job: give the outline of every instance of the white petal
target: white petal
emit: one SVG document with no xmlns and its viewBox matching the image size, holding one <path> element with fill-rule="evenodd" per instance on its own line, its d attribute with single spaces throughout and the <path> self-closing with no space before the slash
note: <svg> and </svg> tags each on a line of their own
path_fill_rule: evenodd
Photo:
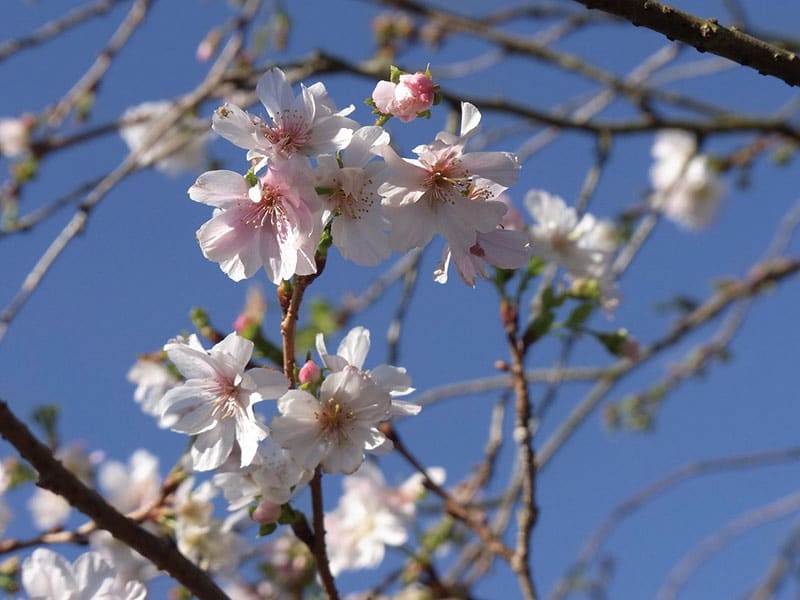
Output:
<svg viewBox="0 0 800 600">
<path fill-rule="evenodd" d="M 287 81 L 284 72 L 277 68 L 273 68 L 263 74 L 258 81 L 256 91 L 257 95 L 266 108 L 270 116 L 274 119 L 278 113 L 291 107 L 295 99 L 294 94 L 289 83 Z"/>
<path fill-rule="evenodd" d="M 236 172 L 224 170 L 204 172 L 197 180 L 194 185 L 189 188 L 188 192 L 190 199 L 208 205 L 225 209 L 235 204 L 248 194 L 249 186 L 243 176 Z"/>
<path fill-rule="evenodd" d="M 193 469 L 199 471 L 207 471 L 212 470 L 222 465 L 232 451 L 235 434 L 234 419 L 225 419 L 215 428 L 200 434 L 195 440 L 190 453 L 193 463 Z"/>
<path fill-rule="evenodd" d="M 337 351 L 337 355 L 341 356 L 351 365 L 361 369 L 364 363 L 370 347 L 370 333 L 368 329 L 359 326 L 351 329 L 340 344 Z"/>
<path fill-rule="evenodd" d="M 256 129 L 252 116 L 233 104 L 226 104 L 214 112 L 212 119 L 212 129 L 222 137 L 240 148 L 251 150 L 257 146 Z"/>
<path fill-rule="evenodd" d="M 226 354 L 233 359 L 233 364 L 238 372 L 242 371 L 251 359 L 254 346 L 253 342 L 233 332 L 227 336 L 213 347 L 210 352 L 213 358 L 215 354 L 222 353 Z"/>
</svg>

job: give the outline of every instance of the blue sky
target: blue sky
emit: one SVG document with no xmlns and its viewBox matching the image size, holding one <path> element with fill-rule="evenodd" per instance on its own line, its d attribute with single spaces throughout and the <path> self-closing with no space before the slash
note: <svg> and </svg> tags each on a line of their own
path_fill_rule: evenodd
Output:
<svg viewBox="0 0 800 600">
<path fill-rule="evenodd" d="M 252 281 L 234 284 L 199 252 L 193 232 L 211 216 L 207 207 L 190 202 L 185 192 L 199 172 L 172 177 L 150 171 L 136 174 L 116 188 L 92 215 L 86 232 L 72 243 L 15 321 L 0 346 L 0 396 L 22 417 L 44 402 L 62 405 L 62 437 L 122 461 L 142 445 L 160 454 L 164 473 L 184 448 L 184 437 L 157 428 L 132 400 L 133 388 L 124 377 L 139 353 L 159 349 L 166 339 L 191 328 L 187 314 L 192 306 L 204 306 L 219 329 L 229 329 L 251 285 L 260 285 L 268 299 L 266 331 L 277 338 L 279 313 L 272 286 L 261 273 Z M 800 334 L 794 317 L 800 284 L 791 280 L 758 302 L 735 340 L 730 364 L 714 364 L 705 377 L 689 381 L 668 396 L 651 432 L 609 432 L 595 413 L 539 477 L 541 518 L 534 535 L 533 566 L 539 589 L 546 593 L 577 553 L 582 540 L 616 504 L 649 482 L 689 461 L 798 445 L 796 368 Z M 677 292 L 700 299 L 710 296 L 714 277 L 743 275 L 763 254 L 783 214 L 797 200 L 795 166 L 777 167 L 764 157 L 751 169 L 751 186 L 742 190 L 728 174 L 725 203 L 719 219 L 703 234 L 686 233 L 665 220 L 620 283 L 624 301 L 610 322 L 600 314 L 592 323 L 598 330 L 625 327 L 646 343 L 667 332 L 671 319 L 654 308 Z M 616 560 L 611 598 L 651 598 L 673 565 L 692 547 L 736 516 L 796 490 L 800 466 L 788 465 L 717 475 L 686 483 L 649 505 L 615 532 L 606 549 Z M 507 358 L 493 287 L 484 281 L 471 290 L 455 279 L 443 287 L 429 278 L 442 249 L 436 242 L 426 251 L 402 340 L 400 360 L 421 392 L 444 383 L 495 374 L 494 361 Z M 197 85 L 207 67 L 194 60 L 194 49 L 207 30 L 230 15 L 227 3 L 209 0 L 193 4 L 156 2 L 147 21 L 115 62 L 101 88 L 91 122 L 104 123 L 138 102 L 174 97 Z M 0 63 L 0 81 L 5 82 L 0 117 L 39 110 L 61 96 L 83 72 L 126 11 L 125 4 L 56 41 Z M 401 433 L 425 464 L 445 466 L 455 482 L 480 460 L 495 393 L 447 399 L 399 425 Z M 368 25 L 377 10 L 365 3 L 312 1 L 290 11 L 293 27 L 287 52 L 263 56 L 265 62 L 305 56 L 316 46 L 356 60 L 367 57 L 374 47 Z M 747 534 L 698 571 L 681 598 L 736 597 L 761 577 L 798 516 L 793 516 Z M 585 80 L 513 57 L 507 63 L 469 77 L 442 83 L 451 91 L 525 100 L 542 109 L 596 88 Z M 21 213 L 43 205 L 80 182 L 109 172 L 125 157 L 125 143 L 112 135 L 45 160 L 39 179 L 26 188 Z M 519 207 L 527 189 L 542 188 L 573 201 L 593 160 L 594 141 L 584 134 L 565 134 L 529 161 L 510 195 Z M 612 153 L 589 210 L 608 218 L 639 201 L 648 185 L 650 134 L 615 138 Z M 669 86 L 738 109 L 769 116 L 793 95 L 787 85 L 739 68 Z M 592 34 L 568 38 L 556 47 L 580 54 L 621 75 L 664 44 L 663 38 L 643 29 L 602 27 Z M 30 267 L 71 215 L 69 208 L 27 234 L 0 240 L 0 304 L 7 305 Z M 336 303 L 349 292 L 362 290 L 382 270 L 345 264 L 334 251 L 325 273 L 309 293 Z M 641 369 L 614 390 L 611 401 L 648 387 L 718 326 L 713 323 Z M 402 56 L 403 66 L 432 69 L 481 54 L 487 46 L 470 38 L 458 38 L 437 54 L 422 44 Z M 385 333 L 400 296 L 397 287 L 352 322 L 372 329 L 373 347 L 367 366 L 385 361 Z M 0 41 L 30 31 L 64 8 L 13 0 L 0 23 Z M 374 83 L 343 76 L 323 78 L 337 105 L 355 104 L 355 118 L 368 124 L 370 112 L 362 103 Z M 430 121 L 389 126 L 406 156 L 415 144 L 428 142 L 445 122 L 441 108 Z M 587 390 L 585 385 L 565 386 L 535 440 L 540 445 Z M 776 29 L 798 18 L 798 9 L 786 1 L 751 10 L 759 25 Z M 479 598 L 516 598 L 516 584 L 506 568 L 498 568 L 475 592 Z M 241 152 L 220 139 L 212 144 L 212 153 L 233 170 L 243 166 Z M 606 364 L 609 359 L 588 339 L 574 357 L 575 365 Z M 556 339 L 533 348 L 528 366 L 546 366 L 559 350 Z M 10 496 L 18 518 L 9 534 L 30 534 L 21 492 Z M 747 136 L 711 137 L 705 149 L 719 154 L 732 150 Z M 383 462 L 390 481 L 401 482 L 411 471 L 397 456 Z M 342 590 L 357 591 L 380 576 L 358 573 L 342 577 Z M 500 491 L 509 476 L 512 452 L 504 448 L 492 492 Z M 697 14 L 724 15 L 720 2 L 683 2 Z M 328 478 L 326 501 L 332 509 L 341 486 L 340 475 Z M 517 133 L 491 149 L 517 150 L 526 138 Z M 630 111 L 617 101 L 602 116 L 623 119 Z M 484 131 L 511 122 L 485 113 Z M 483 5 L 474 1 L 442 4 L 467 11 Z M 680 62 L 699 61 L 699 54 L 686 50 Z M 541 25 L 528 22 L 515 28 L 528 33 Z M 532 386 L 534 402 L 544 394 L 542 386 Z M 207 117 L 215 106 L 207 103 L 199 113 Z M 787 253 L 796 255 L 800 247 L 794 239 Z"/>
</svg>

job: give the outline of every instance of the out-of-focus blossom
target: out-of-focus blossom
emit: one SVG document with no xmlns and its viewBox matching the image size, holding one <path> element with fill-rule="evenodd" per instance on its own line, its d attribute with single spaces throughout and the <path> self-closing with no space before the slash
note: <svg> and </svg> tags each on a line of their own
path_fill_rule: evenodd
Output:
<svg viewBox="0 0 800 600">
<path fill-rule="evenodd" d="M 127 380 L 137 385 L 133 399 L 140 404 L 143 411 L 147 414 L 158 416 L 163 412 L 161 401 L 165 393 L 170 389 L 180 383 L 179 381 L 160 360 L 148 357 L 140 357 L 127 373 Z"/>
<path fill-rule="evenodd" d="M 530 233 L 533 253 L 546 261 L 555 263 L 564 267 L 573 278 L 588 278 L 603 279 L 608 277 L 614 245 L 613 228 L 609 223 L 598 221 L 590 214 L 585 214 L 579 219 L 575 209 L 567 206 L 563 199 L 541 190 L 532 190 L 525 196 L 525 204 L 536 222 L 530 229 Z"/>
<path fill-rule="evenodd" d="M 700 229 L 706 226 L 713 220 L 722 199 L 723 187 L 717 172 L 708 156 L 697 153 L 696 138 L 689 133 L 679 130 L 667 130 L 657 133 L 652 151 L 654 162 L 650 170 L 650 177 L 654 192 L 652 198 L 653 207 L 661 211 L 671 220 L 688 229 Z"/>
<path fill-rule="evenodd" d="M 177 489 L 175 495 L 175 534 L 178 548 L 185 556 L 204 569 L 217 573 L 228 573 L 239 565 L 243 553 L 248 549 L 246 542 L 231 528 L 231 522 L 223 522 L 213 517 L 214 506 L 211 501 L 216 494 L 216 490 L 210 481 L 203 482 L 193 490 L 194 478 L 187 478 Z"/>
<path fill-rule="evenodd" d="M 397 84 L 390 81 L 379 81 L 372 94 L 372 99 L 376 107 L 382 114 L 395 116 L 404 122 L 409 122 L 416 118 L 418 114 L 430 109 L 434 102 L 435 98 L 436 85 L 426 73 L 418 72 L 417 73 L 400 75 Z"/>
<path fill-rule="evenodd" d="M 315 253 L 322 229 L 319 210 L 319 200 L 313 188 L 311 171 L 307 161 L 300 157 L 292 160 L 275 162 L 252 187 L 240 174 L 230 171 L 213 171 L 204 173 L 189 190 L 190 199 L 216 207 L 214 216 L 197 231 L 197 238 L 205 257 L 220 264 L 220 268 L 235 282 L 251 277 L 263 266 L 269 279 L 277 285 L 283 279 L 289 279 L 295 274 L 307 275 L 316 272 Z"/>
<path fill-rule="evenodd" d="M 138 162 L 142 166 L 152 166 L 171 175 L 198 169 L 206 159 L 206 144 L 208 140 L 208 134 L 204 132 L 206 124 L 195 115 L 185 114 L 169 129 L 160 136 L 157 141 L 144 148 L 144 143 L 153 131 L 152 126 L 169 112 L 174 105 L 169 100 L 148 102 L 129 108 L 121 118 L 127 124 L 120 128 L 120 134 L 132 153 L 142 151 Z"/>
<path fill-rule="evenodd" d="M 161 417 L 163 425 L 179 432 L 195 436 L 190 453 L 194 470 L 206 471 L 219 467 L 230 455 L 236 441 L 241 453 L 241 467 L 249 465 L 256 454 L 259 442 L 266 437 L 267 431 L 255 417 L 252 405 L 267 398 L 278 398 L 288 389 L 288 381 L 281 373 L 261 368 L 245 369 L 252 355 L 253 343 L 233 332 L 207 352 L 193 335 L 188 343 L 170 342 L 164 348 L 170 359 L 186 379 L 184 383 L 170 390 L 163 398 L 164 411 Z"/>
<path fill-rule="evenodd" d="M 381 200 L 377 190 L 382 181 L 380 177 L 386 166 L 381 162 L 369 160 L 375 157 L 373 153 L 378 147 L 389 144 L 389 135 L 380 127 L 371 126 L 358 129 L 353 135 L 350 145 L 339 157 L 329 155 L 317 157 L 318 168 L 315 173 L 317 185 L 324 203 L 323 223 L 332 220 L 331 232 L 333 243 L 339 250 L 343 257 L 360 265 L 372 266 L 387 258 L 391 253 L 386 232 L 388 223 L 381 209 Z"/>
<path fill-rule="evenodd" d="M 386 546 L 400 546 L 408 540 L 407 530 L 411 525 L 415 512 L 415 503 L 419 498 L 423 489 L 421 475 L 414 476 L 399 488 L 388 487 L 378 467 L 366 461 L 353 475 L 343 480 L 345 489 L 336 510 L 326 515 L 325 520 L 331 569 L 335 575 L 343 571 L 376 567 L 383 559 Z M 444 472 L 440 469 L 432 469 L 429 475 L 440 483 L 444 480 Z"/>
<path fill-rule="evenodd" d="M 286 503 L 310 478 L 311 473 L 304 470 L 296 464 L 289 452 L 278 446 L 270 437 L 261 443 L 251 465 L 244 468 L 216 474 L 213 480 L 215 485 L 221 489 L 229 503 L 229 510 L 237 510 L 246 506 L 258 496 L 275 504 L 280 505 Z"/>
<path fill-rule="evenodd" d="M 145 507 L 157 500 L 160 494 L 161 482 L 158 470 L 159 462 L 157 457 L 144 449 L 138 449 L 131 455 L 128 465 L 115 461 L 109 461 L 102 464 L 99 469 L 98 478 L 100 486 L 110 503 L 120 512 L 127 513 L 137 509 Z"/>
<path fill-rule="evenodd" d="M 122 586 L 117 583 L 115 569 L 99 553 L 89 552 L 81 555 L 72 565 L 58 554 L 46 548 L 38 548 L 23 562 L 21 580 L 30 600 L 143 600 L 147 594 L 146 588 L 139 581 L 129 581 Z"/>
<path fill-rule="evenodd" d="M 259 327 L 263 320 L 266 310 L 266 301 L 260 287 L 253 286 L 248 289 L 245 306 L 238 316 L 233 325 L 233 329 L 238 333 L 241 334 L 252 327 Z"/>
<path fill-rule="evenodd" d="M 43 488 L 37 488 L 29 500 L 27 505 L 32 514 L 33 522 L 39 529 L 48 530 L 61 525 L 65 522 L 71 511 L 71 506 L 66 499 Z M 58 450 L 55 455 L 62 463 L 64 467 L 72 473 L 85 484 L 91 485 L 93 467 L 101 457 L 98 453 L 88 453 L 80 445 L 73 445 Z"/>
<path fill-rule="evenodd" d="M 16 118 L 0 118 L 0 155 L 11 158 L 21 155 L 28 151 L 30 144 L 30 133 L 36 119 L 31 115 L 23 115 L 22 117 Z"/>
<path fill-rule="evenodd" d="M 114 565 L 118 585 L 123 585 L 127 582 L 133 580 L 145 582 L 157 576 L 159 572 L 157 567 L 150 561 L 124 543 L 114 538 L 112 534 L 104 530 L 98 530 L 90 533 L 89 540 L 92 550 L 101 554 L 110 564 Z M 159 534 L 157 525 L 146 521 L 142 526 L 153 533 Z"/>
</svg>

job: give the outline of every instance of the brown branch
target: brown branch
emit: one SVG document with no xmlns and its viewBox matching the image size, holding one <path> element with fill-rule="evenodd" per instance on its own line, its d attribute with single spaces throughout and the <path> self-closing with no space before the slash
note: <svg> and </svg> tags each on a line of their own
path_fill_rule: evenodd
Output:
<svg viewBox="0 0 800 600">
<path fill-rule="evenodd" d="M 800 58 L 794 53 L 742 32 L 735 28 L 721 25 L 714 19 L 702 18 L 653 0 L 574 0 L 591 9 L 597 9 L 623 18 L 638 26 L 643 26 L 663 34 L 669 39 L 683 42 L 702 52 L 710 52 L 756 70 L 761 74 L 773 76 L 793 86 L 800 86 Z"/>
<path fill-rule="evenodd" d="M 321 467 L 317 467 L 314 477 L 310 481 L 309 486 L 311 491 L 314 534 L 312 550 L 315 557 L 322 584 L 329 600 L 338 600 L 339 596 L 330 567 L 325 544 L 324 510 L 323 505 L 321 480 L 322 474 Z"/>
<path fill-rule="evenodd" d="M 395 429 L 388 422 L 381 425 L 381 431 L 393 442 L 395 450 L 424 477 L 424 483 L 425 487 L 441 498 L 444 502 L 447 513 L 464 523 L 482 539 L 489 551 L 510 563 L 515 553 L 499 539 L 486 524 L 485 517 L 482 512 L 479 514 L 465 507 L 444 489 L 433 481 L 429 476 L 425 468 L 407 448 L 399 437 Z"/>
<path fill-rule="evenodd" d="M 199 598 L 223 600 L 227 597 L 216 585 L 206 572 L 183 556 L 172 543 L 156 536 L 141 527 L 133 520 L 118 512 L 95 491 L 84 484 L 55 459 L 50 449 L 39 441 L 21 421 L 14 415 L 5 402 L 0 401 L 0 435 L 16 448 L 20 455 L 38 471 L 38 486 L 64 497 L 71 505 L 93 519 L 97 526 L 108 531 L 115 537 L 144 556 L 160 569 L 168 573 Z"/>
<path fill-rule="evenodd" d="M 528 600 L 535 600 L 537 595 L 530 570 L 530 547 L 531 535 L 538 519 L 539 511 L 536 502 L 536 465 L 530 423 L 532 416 L 532 407 L 524 369 L 524 361 L 527 347 L 519 335 L 518 306 L 503 298 L 500 308 L 501 320 L 506 332 L 511 358 L 511 362 L 509 370 L 515 395 L 515 421 L 514 438 L 518 445 L 518 459 L 522 473 L 522 493 L 517 517 L 518 523 L 516 546 L 511 566 L 518 578 L 524 597 Z"/>
</svg>

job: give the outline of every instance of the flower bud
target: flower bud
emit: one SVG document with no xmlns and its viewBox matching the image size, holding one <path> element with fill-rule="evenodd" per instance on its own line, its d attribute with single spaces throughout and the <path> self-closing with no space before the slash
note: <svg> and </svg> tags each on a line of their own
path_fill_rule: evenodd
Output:
<svg viewBox="0 0 800 600">
<path fill-rule="evenodd" d="M 418 72 L 414 74 L 405 74 L 400 76 L 397 84 L 387 81 L 379 81 L 372 94 L 372 99 L 376 107 L 381 113 L 398 117 L 402 122 L 408 122 L 414 119 L 418 114 L 427 110 L 433 105 L 435 98 L 435 84 L 424 72 Z"/>
<path fill-rule="evenodd" d="M 301 384 L 312 384 L 318 382 L 321 376 L 321 371 L 319 366 L 314 361 L 309 359 L 300 369 L 298 374 L 298 378 Z"/>
<path fill-rule="evenodd" d="M 277 522 L 278 519 L 281 513 L 281 506 L 263 498 L 251 515 L 252 519 L 262 525 L 265 525 Z"/>
</svg>

